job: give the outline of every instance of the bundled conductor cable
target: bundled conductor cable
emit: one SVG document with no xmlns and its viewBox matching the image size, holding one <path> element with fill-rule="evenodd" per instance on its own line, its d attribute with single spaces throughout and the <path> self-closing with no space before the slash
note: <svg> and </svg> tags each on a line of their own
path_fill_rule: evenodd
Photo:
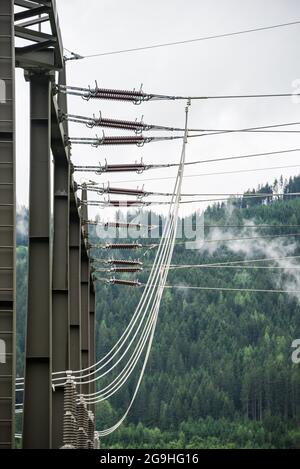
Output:
<svg viewBox="0 0 300 469">
<path fill-rule="evenodd" d="M 151 124 L 144 123 L 143 120 L 139 121 L 137 120 L 133 121 L 121 120 L 109 118 L 103 118 L 100 111 L 100 117 L 96 118 L 95 114 L 93 117 L 87 117 L 69 114 L 65 115 L 63 114 L 61 118 L 70 122 L 84 124 L 89 128 L 99 127 L 102 128 L 109 128 L 123 130 L 133 131 L 137 134 L 140 134 L 144 131 L 158 131 L 156 130 L 175 132 L 183 132 L 184 129 L 176 127 Z M 188 132 L 201 132 L 205 135 L 224 133 L 246 132 L 263 133 L 273 132 L 278 133 L 300 133 L 299 130 L 286 131 L 270 130 L 271 129 L 276 129 L 280 127 L 294 126 L 300 124 L 300 122 L 293 122 L 289 123 L 275 124 L 263 126 L 257 126 L 248 128 L 234 129 L 205 129 L 201 128 L 197 129 L 188 129 Z"/>
</svg>

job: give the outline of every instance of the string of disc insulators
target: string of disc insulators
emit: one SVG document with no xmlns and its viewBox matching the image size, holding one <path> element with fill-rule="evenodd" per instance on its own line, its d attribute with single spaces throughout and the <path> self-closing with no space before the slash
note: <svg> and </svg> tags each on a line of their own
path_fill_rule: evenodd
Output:
<svg viewBox="0 0 300 469">
<path fill-rule="evenodd" d="M 102 138 L 96 136 L 95 138 L 91 138 L 85 137 L 86 138 L 76 137 L 72 137 L 68 139 L 69 144 L 73 145 L 76 144 L 90 145 L 96 148 L 100 146 L 128 145 L 135 145 L 141 147 L 148 143 L 169 140 L 181 139 L 184 138 L 180 136 L 156 137 L 146 137 L 142 135 L 126 136 L 105 136 L 104 133 Z"/>
<path fill-rule="evenodd" d="M 90 258 L 93 263 L 98 263 L 116 266 L 139 266 L 139 267 L 143 265 L 143 262 L 138 259 L 137 260 L 117 259 L 108 259 Z"/>
<path fill-rule="evenodd" d="M 76 185 L 77 190 L 85 188 L 88 191 L 97 193 L 99 195 L 107 194 L 122 195 L 135 196 L 139 198 L 150 196 L 172 196 L 172 193 L 168 192 L 162 192 L 146 191 L 142 189 L 135 189 L 111 187 L 110 185 L 105 186 L 103 185 L 97 185 L 96 183 L 82 184 Z M 210 196 L 214 195 L 218 196 L 219 194 L 190 193 L 189 193 L 185 194 L 181 194 L 182 197 L 205 196 Z M 269 194 L 260 194 L 260 196 L 266 196 Z M 237 194 L 238 196 L 242 196 L 241 194 Z"/>
<path fill-rule="evenodd" d="M 88 220 L 83 222 L 84 225 L 89 225 L 94 226 L 101 225 L 106 229 L 110 228 L 123 229 L 121 228 L 128 229 L 137 229 L 139 230 L 143 228 L 147 228 L 149 231 L 154 229 L 157 228 L 157 225 L 148 225 L 139 223 L 121 222 L 118 221 L 114 222 L 105 222 Z"/>
<path fill-rule="evenodd" d="M 132 250 L 145 248 L 149 249 L 157 245 L 142 245 L 144 244 L 133 242 L 135 243 L 107 243 L 103 244 L 89 243 L 87 244 L 88 249 L 103 249 L 120 250 Z"/>
<path fill-rule="evenodd" d="M 142 285 L 142 283 L 138 280 L 127 280 L 112 278 L 107 279 L 99 278 L 95 277 L 95 280 L 102 281 L 106 282 L 107 284 L 114 285 L 120 285 L 132 287 L 141 287 Z"/>
<path fill-rule="evenodd" d="M 167 166 L 173 166 L 173 164 L 169 165 L 146 165 L 141 160 L 141 163 L 125 164 L 109 164 L 94 166 L 73 165 L 72 169 L 74 173 L 75 172 L 91 172 L 97 175 L 101 175 L 103 173 L 132 172 L 139 174 L 148 169 L 155 168 L 161 168 Z"/>
<path fill-rule="evenodd" d="M 133 273 L 142 272 L 144 268 L 140 267 L 118 267 L 112 266 L 111 268 L 107 269 L 101 268 L 101 269 L 93 267 L 93 272 L 107 272 L 112 273 L 110 272 L 121 273 Z"/>
<path fill-rule="evenodd" d="M 64 94 L 72 95 L 81 97 L 85 100 L 96 99 L 109 100 L 120 101 L 124 101 L 131 102 L 135 104 L 139 104 L 146 101 L 157 99 L 159 99 L 159 95 L 148 94 L 143 92 L 141 88 L 139 91 L 134 90 L 130 91 L 126 90 L 117 90 L 113 89 L 99 88 L 96 81 L 96 85 L 94 88 L 88 87 L 89 88 L 60 85 L 59 84 L 56 88 L 57 91 Z"/>
<path fill-rule="evenodd" d="M 103 118 L 100 112 L 100 117 L 96 118 L 95 116 L 91 117 L 79 116 L 80 115 L 64 114 L 62 115 L 61 119 L 67 121 L 85 125 L 89 128 L 99 127 L 104 128 L 108 128 L 134 131 L 137 135 L 143 131 L 157 130 L 168 131 L 184 131 L 184 129 L 174 127 L 151 124 L 147 124 L 142 121 L 137 121 L 121 120 L 109 118 Z M 202 129 L 189 129 L 189 132 L 204 132 L 208 130 Z"/>
</svg>

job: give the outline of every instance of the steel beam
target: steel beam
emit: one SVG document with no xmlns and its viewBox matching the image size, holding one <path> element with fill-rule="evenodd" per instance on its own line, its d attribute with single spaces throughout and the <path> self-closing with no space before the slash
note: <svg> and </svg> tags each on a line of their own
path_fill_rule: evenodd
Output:
<svg viewBox="0 0 300 469">
<path fill-rule="evenodd" d="M 82 368 L 81 355 L 81 224 L 79 216 L 77 202 L 75 194 L 71 192 L 70 209 L 70 243 L 69 247 L 70 251 L 70 333 L 70 370 L 79 370 Z"/>
<path fill-rule="evenodd" d="M 95 334 L 95 327 L 96 323 L 95 319 L 96 309 L 96 304 L 95 289 L 92 277 L 90 279 L 90 318 L 89 322 L 90 334 L 90 343 L 89 366 L 93 366 L 96 362 Z M 93 394 L 96 390 L 96 382 L 92 382 L 94 383 L 90 383 L 90 387 L 89 392 Z M 95 404 L 92 404 L 90 409 L 95 416 Z"/>
<path fill-rule="evenodd" d="M 41 15 L 45 13 L 50 13 L 51 7 L 47 6 L 41 6 L 33 8 L 16 13 L 14 17 L 15 21 L 17 21 L 29 18 L 33 16 L 36 16 Z"/>
<path fill-rule="evenodd" d="M 18 5 L 28 9 L 15 14 L 15 22 L 29 18 L 29 20 L 21 23 L 16 23 L 15 28 L 15 36 L 38 43 L 36 45 L 26 47 L 17 49 L 17 65 L 19 62 L 19 56 L 21 56 L 20 62 L 22 67 L 27 68 L 26 63 L 28 53 L 28 64 L 31 68 L 34 64 L 29 53 L 36 52 L 40 48 L 44 48 L 43 52 L 51 52 L 52 58 L 38 56 L 36 59 L 36 65 L 39 66 L 39 62 L 44 62 L 50 66 L 46 68 L 61 70 L 64 66 L 64 60 L 62 39 L 61 34 L 55 0 L 41 0 L 34 2 L 21 0 L 14 2 Z M 30 29 L 29 26 L 47 21 L 50 22 L 51 35 Z M 38 15 L 42 15 L 46 13 L 46 17 L 43 17 L 35 19 Z"/>
<path fill-rule="evenodd" d="M 0 448 L 14 448 L 15 392 L 15 339 L 16 335 L 15 272 L 15 256 L 16 252 L 15 231 L 16 220 L 15 183 L 15 98 L 14 93 L 15 83 L 14 30 L 13 16 L 14 12 L 14 0 L 0 0 L 0 29 L 1 33 L 0 40 Z"/>
<path fill-rule="evenodd" d="M 37 71 L 41 70 L 41 69 L 50 71 L 55 69 L 54 51 L 51 49 L 43 51 L 28 51 L 24 53 L 21 48 L 16 48 L 16 67 L 23 68 L 25 69 L 31 67 L 32 69 L 36 67 Z"/>
<path fill-rule="evenodd" d="M 81 263 L 81 346 L 82 368 L 84 369 L 90 366 L 90 263 L 88 254 L 86 248 L 87 234 L 88 236 L 87 226 L 84 222 L 82 225 L 82 240 Z M 87 205 L 83 204 L 81 207 L 81 217 L 82 221 L 88 220 L 88 213 Z M 87 201 L 87 188 L 82 188 L 82 201 Z M 82 391 L 85 395 L 89 393 L 89 385 L 82 385 Z"/>
<path fill-rule="evenodd" d="M 28 303 L 26 345 L 23 444 L 24 449 L 44 449 L 51 448 L 51 440 L 52 436 L 51 427 L 52 404 L 51 400 L 52 350 L 52 299 L 51 246 L 51 226 L 50 222 L 51 212 L 50 168 L 51 94 L 51 76 L 44 74 L 29 74 L 30 86 L 30 118 L 31 122 L 30 135 L 30 185 L 29 206 L 30 210 L 29 225 L 28 276 Z"/>
<path fill-rule="evenodd" d="M 53 372 L 68 370 L 70 365 L 69 340 L 69 225 L 70 189 L 70 165 L 68 151 L 63 144 L 60 149 L 54 144 L 55 151 L 53 151 L 54 161 L 54 215 L 53 238 L 53 257 L 52 312 L 53 316 L 52 349 Z M 64 393 L 64 387 L 56 387 L 53 393 L 52 400 L 52 448 L 58 449 L 63 446 Z M 59 73 L 59 82 L 65 85 L 65 69 Z M 67 112 L 66 103 L 61 101 L 59 105 L 63 112 Z M 56 118 L 52 114 L 52 120 Z"/>
</svg>

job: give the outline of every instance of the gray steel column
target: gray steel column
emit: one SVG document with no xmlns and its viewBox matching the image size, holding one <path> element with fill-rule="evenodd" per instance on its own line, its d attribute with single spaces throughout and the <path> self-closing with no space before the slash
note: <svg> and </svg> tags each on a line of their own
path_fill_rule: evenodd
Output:
<svg viewBox="0 0 300 469">
<path fill-rule="evenodd" d="M 82 229 L 82 240 L 81 263 L 81 346 L 82 368 L 84 369 L 90 366 L 90 325 L 89 327 L 90 319 L 90 266 L 89 257 L 86 248 L 86 242 L 88 233 L 87 226 L 83 222 Z M 88 218 L 88 214 L 87 205 L 83 204 L 81 208 L 81 215 L 82 221 L 86 221 Z M 82 194 L 82 202 L 87 201 L 87 189 L 83 187 Z M 89 393 L 89 385 L 82 385 L 82 391 L 85 395 Z"/>
<path fill-rule="evenodd" d="M 77 204 L 74 193 L 71 198 L 70 213 L 70 282 L 70 344 L 70 370 L 79 370 L 82 368 L 81 355 L 81 224 L 78 211 Z"/>
<path fill-rule="evenodd" d="M 52 350 L 53 372 L 63 371 L 69 369 L 70 362 L 69 357 L 69 216 L 70 194 L 70 165 L 69 161 L 66 157 L 66 149 L 62 146 L 61 151 L 57 151 L 53 154 L 54 158 L 54 216 L 53 239 L 53 260 L 52 309 Z M 56 387 L 52 396 L 52 447 L 57 449 L 63 446 L 64 393 L 64 387 Z M 65 69 L 60 74 L 59 82 L 65 85 Z M 59 102 L 60 109 L 65 112 L 65 103 Z"/>
<path fill-rule="evenodd" d="M 14 0 L 1 0 L 0 5 L 0 448 L 14 448 L 15 394 L 15 362 L 16 354 L 15 335 L 16 331 L 15 296 L 15 256 L 16 252 L 15 239 L 16 210 L 15 195 L 15 99 L 14 95 L 15 81 L 14 14 Z"/>
<path fill-rule="evenodd" d="M 95 338 L 96 340 L 95 333 L 95 326 L 96 304 L 95 289 L 93 281 L 91 276 L 90 281 L 90 321 L 89 325 L 90 329 L 90 366 L 93 366 L 96 362 L 96 357 Z M 90 393 L 94 393 L 96 390 L 96 382 L 92 383 L 90 383 Z M 90 409 L 93 413 L 95 416 L 95 404 L 91 405 Z"/>
<path fill-rule="evenodd" d="M 29 232 L 28 273 L 28 303 L 26 345 L 23 445 L 25 449 L 51 448 L 51 385 L 52 363 L 52 284 L 51 261 L 51 229 L 50 225 L 51 209 L 50 170 L 50 145 L 51 115 L 50 111 L 51 83 L 50 75 L 42 74 L 29 74 L 30 84 L 31 127 L 30 132 L 30 190 L 29 205 L 30 209 Z"/>
</svg>

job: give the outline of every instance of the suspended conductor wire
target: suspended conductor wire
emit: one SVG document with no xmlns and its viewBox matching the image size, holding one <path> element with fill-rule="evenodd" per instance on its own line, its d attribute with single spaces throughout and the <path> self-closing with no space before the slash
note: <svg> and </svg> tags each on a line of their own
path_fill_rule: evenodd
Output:
<svg viewBox="0 0 300 469">
<path fill-rule="evenodd" d="M 270 198 L 283 197 L 288 198 L 289 196 L 294 197 L 298 197 L 300 194 L 299 192 L 289 193 L 284 193 L 278 194 L 270 193 L 266 195 L 255 194 L 251 194 L 247 193 L 239 197 L 232 193 L 230 197 L 218 197 L 206 199 L 202 199 L 182 200 L 179 202 L 181 205 L 188 204 L 200 203 L 215 202 L 238 202 L 242 200 L 256 199 L 263 198 Z M 92 200 L 81 202 L 82 205 L 95 206 L 103 207 L 110 206 L 122 208 L 141 207 L 146 207 L 154 205 L 168 205 L 172 202 L 168 201 L 143 201 L 139 199 L 134 200 L 110 200 L 106 201 L 98 200 Z"/>
<path fill-rule="evenodd" d="M 187 166 L 207 163 L 214 162 L 232 160 L 257 157 L 260 156 L 266 156 L 279 155 L 289 153 L 299 152 L 300 148 L 293 148 L 295 149 L 282 150 L 267 152 L 233 156 L 218 157 L 211 159 L 198 160 L 184 163 Z M 137 165 L 139 173 L 149 169 L 157 169 L 174 167 L 178 167 L 178 163 L 171 163 L 152 165 L 147 165 L 143 163 Z M 86 172 L 95 172 L 99 171 L 99 173 L 106 172 L 106 166 L 78 166 L 74 165 L 74 171 Z M 150 180 L 171 179 L 175 179 L 175 175 L 174 177 L 144 179 L 134 180 L 130 182 L 137 182 Z M 284 166 L 267 168 L 262 168 L 262 170 L 267 169 L 281 169 L 288 168 L 299 167 L 299 165 L 292 165 L 288 166 Z M 203 174 L 206 176 L 207 175 L 230 174 L 236 172 L 234 171 L 230 172 L 216 172 Z M 254 168 L 256 169 L 238 170 L 245 172 L 258 171 L 261 169 Z M 128 179 L 123 181 L 116 181 L 114 182 L 123 183 L 128 182 Z M 135 171 L 135 163 L 129 166 Z M 191 177 L 194 175 L 187 175 L 185 177 Z"/>
<path fill-rule="evenodd" d="M 82 185 L 78 185 L 78 189 L 84 187 L 90 192 L 94 192 L 100 195 L 109 194 L 126 195 L 130 195 L 137 196 L 139 200 L 145 197 L 152 196 L 161 196 L 168 197 L 173 195 L 169 192 L 155 192 L 144 190 L 140 190 L 121 188 L 116 188 L 109 185 L 106 187 L 103 185 L 98 186 L 94 184 L 90 186 L 87 184 Z M 270 193 L 265 192 L 253 193 L 246 192 L 242 193 L 230 193 L 182 193 L 180 197 L 226 197 L 224 196 L 231 197 L 258 198 L 271 197 L 277 197 L 296 196 L 300 195 L 300 192 L 294 193 Z M 211 199 L 214 200 L 225 200 L 223 199 Z"/>
<path fill-rule="evenodd" d="M 248 169 L 240 170 L 226 171 L 207 173 L 185 175 L 184 178 L 193 178 L 202 177 L 215 176 L 233 174 L 238 174 L 251 172 L 255 172 L 273 170 L 284 169 L 299 168 L 300 165 L 289 165 L 285 166 L 280 166 L 268 167 Z M 174 180 L 175 176 L 170 176 L 168 177 L 146 178 L 135 180 L 119 180 L 115 181 L 116 183 L 137 182 L 147 182 L 159 180 Z"/>
<path fill-rule="evenodd" d="M 136 52 L 160 48 L 187 44 L 205 41 L 209 40 L 229 37 L 269 30 L 292 26 L 300 24 L 300 20 L 289 22 L 283 23 L 267 26 L 259 27 L 242 30 L 231 32 L 218 34 L 203 36 L 199 38 L 188 39 L 186 40 L 169 42 L 139 47 L 102 52 L 86 55 L 80 55 L 73 52 L 67 49 L 64 49 L 71 53 L 73 57 L 77 55 L 77 60 L 82 59 L 101 57 L 119 54 Z"/>
<path fill-rule="evenodd" d="M 242 288 L 238 288 L 216 287 L 205 287 L 199 286 L 179 285 L 166 285 L 165 288 L 168 289 L 197 290 L 222 291 L 237 292 L 237 291 L 241 292 L 264 293 L 280 293 L 295 294 L 295 293 L 299 294 L 300 290 L 296 290 L 276 289 L 262 289 Z"/>
<path fill-rule="evenodd" d="M 127 130 L 132 130 L 138 133 L 145 131 L 165 130 L 166 131 L 184 131 L 184 129 L 173 127 L 149 124 L 145 124 L 144 122 L 130 121 L 102 118 L 90 118 L 82 116 L 70 115 L 66 115 L 63 119 L 76 123 L 83 124 L 91 128 L 98 127 L 113 128 Z M 258 132 L 267 133 L 300 133 L 299 130 L 284 131 L 278 130 L 269 130 L 283 127 L 299 125 L 300 122 L 294 122 L 290 123 L 285 123 L 262 126 L 257 126 L 248 128 L 234 129 L 188 129 L 188 132 L 202 132 L 201 136 L 244 132 L 254 133 Z"/>
</svg>

